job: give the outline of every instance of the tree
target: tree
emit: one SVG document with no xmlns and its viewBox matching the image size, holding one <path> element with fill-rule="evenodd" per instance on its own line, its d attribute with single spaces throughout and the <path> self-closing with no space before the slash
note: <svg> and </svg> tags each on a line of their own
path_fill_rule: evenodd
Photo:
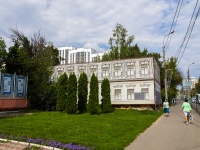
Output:
<svg viewBox="0 0 200 150">
<path fill-rule="evenodd" d="M 91 78 L 90 87 L 90 92 L 88 106 L 88 110 L 90 113 L 91 114 L 98 114 L 99 110 L 99 106 L 98 91 L 99 91 L 98 86 L 98 80 L 94 73 L 93 73 Z"/>
<path fill-rule="evenodd" d="M 101 90 L 101 94 L 102 98 L 101 102 L 102 100 L 101 108 L 104 113 L 108 113 L 112 111 L 111 101 L 110 98 L 111 100 L 110 95 L 110 84 L 108 79 L 107 78 L 104 78 L 103 82 L 102 80 Z"/>
<path fill-rule="evenodd" d="M 87 104 L 88 88 L 88 81 L 87 76 L 84 72 L 82 73 L 81 74 L 78 81 L 78 111 L 81 113 L 83 113 L 87 111 Z"/>
<path fill-rule="evenodd" d="M 57 91 L 58 89 L 57 98 L 56 109 L 57 111 L 61 111 L 61 112 L 66 110 L 67 95 L 68 93 L 67 94 L 68 90 L 68 77 L 66 73 L 65 73 L 61 75 L 58 80 L 57 85 Z"/>
<path fill-rule="evenodd" d="M 67 91 L 68 95 L 67 97 L 66 112 L 69 114 L 75 114 L 77 111 L 77 79 L 75 74 L 73 73 L 72 72 L 69 76 L 68 83 L 68 93 Z"/>
<path fill-rule="evenodd" d="M 192 88 L 190 92 L 190 96 L 193 97 L 197 94 L 195 93 L 197 93 L 195 88 Z"/>
<path fill-rule="evenodd" d="M 6 69 L 8 73 L 12 74 L 16 73 L 17 74 L 21 74 L 22 68 L 21 64 L 20 63 L 19 55 L 18 51 L 20 47 L 20 43 L 19 45 L 18 41 L 14 41 L 14 45 L 10 47 L 9 48 L 8 55 L 6 61 Z"/>
<path fill-rule="evenodd" d="M 131 44 L 133 41 L 134 40 L 134 36 L 130 36 L 127 38 L 128 34 L 127 36 L 127 31 L 122 25 L 117 23 L 116 28 L 117 29 L 113 30 L 113 37 L 110 38 L 109 41 L 110 46 L 111 50 L 111 60 L 120 59 L 118 58 L 122 59 L 127 58 L 127 53 L 128 49 L 131 45 Z"/>
<path fill-rule="evenodd" d="M 6 46 L 5 42 L 0 36 L 0 70 L 2 68 L 2 64 L 5 63 L 7 57 Z"/>
<path fill-rule="evenodd" d="M 55 83 L 51 83 L 51 81 L 47 87 L 49 88 L 45 90 L 47 94 L 46 94 L 45 98 L 48 98 L 44 101 L 46 102 L 46 106 L 45 110 L 50 111 L 55 111 L 56 109 L 57 94 L 58 90 L 57 92 L 57 85 Z"/>
<path fill-rule="evenodd" d="M 200 76 L 198 80 L 198 81 L 195 85 L 195 87 L 196 93 L 200 93 Z"/>
<path fill-rule="evenodd" d="M 177 68 L 177 59 L 173 57 L 171 57 L 168 62 L 167 61 L 166 68 L 168 73 L 167 76 L 167 80 L 171 82 L 168 82 L 169 87 L 168 90 L 168 100 L 171 106 L 171 102 L 172 98 L 176 97 L 176 96 L 178 92 L 177 86 L 182 84 L 183 78 L 180 71 Z M 162 99 L 164 99 L 165 95 L 165 90 L 163 86 L 161 97 L 162 95 Z M 164 69 L 162 68 L 160 69 L 163 69 L 163 77 L 162 75 L 161 80 L 163 80 L 163 84 L 164 82 Z M 170 76 L 171 74 L 171 78 Z"/>
<path fill-rule="evenodd" d="M 54 58 L 58 57 L 58 51 L 51 43 L 46 41 L 45 37 L 40 35 L 40 32 L 36 33 L 29 39 L 21 32 L 17 30 L 11 29 L 12 36 L 11 34 L 11 36 L 16 45 L 14 47 L 16 48 L 11 48 L 10 51 L 12 54 L 16 54 L 15 57 L 17 65 L 18 65 L 17 70 L 13 69 L 12 72 L 20 70 L 20 74 L 25 76 L 28 75 L 28 94 L 29 106 L 30 108 L 46 110 L 46 100 L 48 99 L 48 95 L 46 90 L 50 85 L 50 77 L 52 73 L 52 66 L 57 63 L 54 61 L 58 61 Z M 10 68 L 14 67 L 15 64 L 11 65 L 11 60 L 10 58 L 14 55 L 8 55 L 11 56 L 7 61 L 9 65 L 7 66 Z"/>
</svg>

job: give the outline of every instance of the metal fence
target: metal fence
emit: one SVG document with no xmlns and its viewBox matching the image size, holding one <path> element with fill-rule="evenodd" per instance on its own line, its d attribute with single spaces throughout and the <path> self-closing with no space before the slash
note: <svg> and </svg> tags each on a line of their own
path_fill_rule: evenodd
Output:
<svg viewBox="0 0 200 150">
<path fill-rule="evenodd" d="M 190 100 L 190 102 L 192 109 L 196 110 L 197 113 L 200 114 L 200 103 L 192 103 Z"/>
</svg>

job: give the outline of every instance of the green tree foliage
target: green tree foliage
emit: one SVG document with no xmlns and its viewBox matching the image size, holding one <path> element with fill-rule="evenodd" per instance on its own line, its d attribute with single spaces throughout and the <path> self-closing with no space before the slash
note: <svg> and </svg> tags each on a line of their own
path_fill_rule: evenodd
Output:
<svg viewBox="0 0 200 150">
<path fill-rule="evenodd" d="M 45 95 L 41 98 L 44 98 L 43 102 L 44 100 L 45 102 L 45 106 L 44 110 L 51 111 L 55 111 L 56 109 L 57 93 L 58 92 L 57 89 L 57 85 L 54 83 L 50 83 L 52 82 L 48 83 L 47 89 L 45 89 L 44 94 Z"/>
<path fill-rule="evenodd" d="M 102 112 L 107 113 L 111 112 L 112 110 L 111 102 L 110 89 L 110 84 L 108 79 L 107 78 L 103 78 L 105 79 L 102 81 L 101 90 L 102 101 L 101 99 L 102 103 L 101 106 Z"/>
<path fill-rule="evenodd" d="M 195 85 L 196 94 L 197 92 L 199 95 L 200 91 L 200 76 L 198 80 L 198 81 Z"/>
<path fill-rule="evenodd" d="M 98 91 L 99 93 L 98 84 L 98 80 L 94 73 L 93 73 L 91 78 L 90 87 L 89 101 L 88 104 L 88 110 L 90 113 L 91 114 L 98 114 L 99 110 L 99 106 Z"/>
<path fill-rule="evenodd" d="M 161 89 L 162 89 L 161 94 L 163 101 L 165 97 L 164 80 L 164 73 L 163 62 L 161 61 L 160 60 L 161 57 L 159 53 L 149 53 L 147 49 L 141 50 L 140 49 L 136 43 L 133 47 L 131 44 L 133 42 L 134 38 L 134 36 L 131 36 L 126 39 L 127 35 L 127 31 L 122 25 L 118 24 L 117 23 L 115 31 L 114 29 L 113 32 L 113 37 L 110 38 L 109 42 L 111 50 L 110 52 L 104 54 L 102 58 L 102 61 L 107 61 L 120 59 L 131 58 L 139 58 L 150 57 L 154 57 L 157 62 L 159 67 L 160 67 L 160 73 Z M 171 69 L 173 73 L 172 79 L 170 83 L 171 83 L 168 95 L 169 95 L 169 99 L 175 97 L 178 91 L 176 88 L 177 86 L 181 84 L 183 79 L 182 78 L 181 74 L 177 68 L 177 63 L 176 59 L 172 57 L 169 62 L 167 66 L 167 69 Z"/>
<path fill-rule="evenodd" d="M 29 39 L 21 32 L 17 30 L 11 29 L 12 36 L 13 42 L 14 40 L 15 45 L 9 49 L 9 56 L 6 63 L 8 63 L 8 69 L 11 73 L 15 72 L 19 72 L 22 75 L 28 75 L 28 93 L 29 107 L 37 109 L 40 109 L 45 110 L 47 105 L 46 104 L 46 100 L 48 99 L 48 95 L 46 90 L 48 89 L 50 85 L 50 81 L 49 77 L 51 76 L 52 72 L 52 66 L 56 64 L 57 64 L 57 59 L 58 55 L 58 51 L 51 43 L 46 41 L 45 37 L 41 36 L 39 32 L 35 34 Z M 15 60 L 14 64 L 12 58 L 13 56 Z M 9 69 L 11 68 L 16 68 L 14 69 Z"/>
<path fill-rule="evenodd" d="M 73 73 L 69 75 L 68 84 L 68 92 L 67 92 L 68 94 L 67 98 L 66 111 L 68 114 L 75 114 L 77 111 L 77 79 L 75 74 Z"/>
<path fill-rule="evenodd" d="M 171 103 L 172 98 L 176 97 L 176 96 L 178 92 L 177 86 L 182 84 L 183 78 L 180 71 L 177 68 L 177 59 L 173 57 L 172 56 L 166 64 L 166 69 L 168 70 L 167 79 L 168 81 L 171 80 L 170 84 L 168 83 L 169 86 L 168 91 L 168 98 L 170 105 Z M 163 101 L 165 97 L 165 90 L 163 86 L 161 97 L 162 96 Z M 163 77 L 162 79 L 164 84 L 164 69 L 163 71 Z M 171 78 L 170 76 L 171 73 Z"/>
<path fill-rule="evenodd" d="M 20 44 L 16 41 L 14 41 L 14 45 L 9 48 L 8 55 L 6 61 L 6 69 L 8 73 L 12 74 L 16 73 L 17 74 L 21 74 L 22 68 L 21 64 L 19 60 L 20 60 L 18 54 L 19 56 L 18 51 L 20 47 Z"/>
<path fill-rule="evenodd" d="M 84 72 L 82 73 L 81 74 L 78 81 L 78 111 L 81 113 L 83 113 L 87 111 L 87 104 L 88 88 L 88 80 L 87 76 Z"/>
<path fill-rule="evenodd" d="M 56 109 L 57 111 L 61 111 L 61 112 L 66 110 L 67 95 L 68 89 L 68 77 L 66 73 L 65 73 L 61 75 L 58 80 L 57 85 L 57 91 L 58 89 L 57 98 Z"/>
<path fill-rule="evenodd" d="M 112 36 L 109 40 L 109 42 L 111 50 L 111 60 L 120 59 L 118 58 L 122 59 L 127 58 L 128 49 L 133 41 L 134 40 L 134 36 L 130 36 L 127 38 L 128 34 L 127 36 L 127 31 L 122 25 L 117 23 L 116 28 L 117 29 L 113 30 L 113 38 Z"/>
<path fill-rule="evenodd" d="M 197 94 L 195 93 L 197 93 L 195 88 L 192 88 L 190 92 L 190 96 L 193 97 Z"/>
<path fill-rule="evenodd" d="M 5 41 L 0 37 L 0 70 L 2 68 L 2 64 L 6 61 L 7 56 L 6 47 Z"/>
</svg>

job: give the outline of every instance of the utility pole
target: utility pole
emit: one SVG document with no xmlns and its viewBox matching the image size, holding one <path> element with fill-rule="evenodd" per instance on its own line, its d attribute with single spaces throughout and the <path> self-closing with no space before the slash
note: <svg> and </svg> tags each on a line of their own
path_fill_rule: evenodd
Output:
<svg viewBox="0 0 200 150">
<path fill-rule="evenodd" d="M 163 66 L 164 70 L 164 80 L 165 94 L 165 100 L 168 99 L 168 95 L 167 90 L 168 86 L 167 88 L 167 70 L 166 65 L 165 52 L 165 46 L 163 46 L 163 56 L 164 68 Z"/>
<path fill-rule="evenodd" d="M 188 69 L 188 97 L 189 99 L 190 92 L 189 88 L 190 90 L 189 85 L 189 77 L 190 79 L 189 74 L 189 66 Z"/>
<path fill-rule="evenodd" d="M 189 64 L 188 67 L 188 99 L 190 96 L 190 91 L 189 82 L 190 78 L 189 71 L 189 66 L 195 63 L 194 61 L 193 63 Z"/>
<path fill-rule="evenodd" d="M 165 38 L 171 34 L 175 33 L 173 32 L 175 31 L 172 31 L 166 35 L 163 40 L 163 59 L 164 67 L 163 65 L 164 71 L 164 80 L 165 94 L 165 100 L 168 100 L 168 91 L 167 78 L 167 71 L 166 64 L 165 51 L 165 46 L 164 42 Z"/>
</svg>

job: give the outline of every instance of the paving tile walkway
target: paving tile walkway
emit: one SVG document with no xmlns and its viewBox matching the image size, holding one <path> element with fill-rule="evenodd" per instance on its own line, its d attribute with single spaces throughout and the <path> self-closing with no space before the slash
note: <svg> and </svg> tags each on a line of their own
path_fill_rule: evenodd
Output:
<svg viewBox="0 0 200 150">
<path fill-rule="evenodd" d="M 200 150 L 200 115 L 194 110 L 192 110 L 192 115 L 193 113 L 194 118 L 193 122 L 187 125 L 185 124 L 185 120 L 184 115 L 181 109 L 181 104 L 182 106 L 183 101 L 179 100 L 178 102 L 177 100 L 177 105 L 171 107 L 170 112 L 170 116 L 168 117 L 162 116 L 151 126 L 145 131 L 138 136 L 131 144 L 124 149 L 127 150 Z"/>
</svg>

